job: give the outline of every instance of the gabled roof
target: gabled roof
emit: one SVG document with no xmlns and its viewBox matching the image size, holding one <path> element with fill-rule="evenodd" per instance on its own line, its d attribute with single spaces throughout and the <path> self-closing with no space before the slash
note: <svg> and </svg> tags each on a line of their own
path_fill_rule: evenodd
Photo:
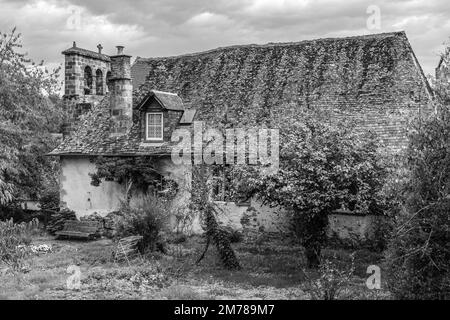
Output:
<svg viewBox="0 0 450 320">
<path fill-rule="evenodd" d="M 147 103 L 147 101 L 153 97 L 159 102 L 162 107 L 168 110 L 183 111 L 185 110 L 182 99 L 176 94 L 172 93 L 154 90 L 150 90 L 149 92 L 143 100 L 142 98 L 142 102 L 138 104 L 137 109 L 139 109 Z"/>
<path fill-rule="evenodd" d="M 375 132 L 388 144 L 405 143 L 406 132 L 404 126 L 394 121 L 392 115 L 397 114 L 403 109 L 425 108 L 433 100 L 433 93 L 404 32 L 394 32 L 341 38 L 330 38 L 288 43 L 272 43 L 264 45 L 243 45 L 220 48 L 203 52 L 169 57 L 137 58 L 132 67 L 133 85 L 141 91 L 153 89 L 178 93 L 185 104 L 195 106 L 198 119 L 210 122 L 226 122 L 233 126 L 254 126 L 269 120 L 272 112 L 302 106 L 330 110 L 330 114 L 339 113 L 346 117 L 356 118 L 363 126 Z"/>
<path fill-rule="evenodd" d="M 331 117 L 337 114 L 358 120 L 362 125 L 378 134 L 382 140 L 388 144 L 405 143 L 406 129 L 393 116 L 405 109 L 427 108 L 432 99 L 432 92 L 404 32 L 396 32 L 354 37 L 322 39 L 292 43 L 281 43 L 262 45 L 235 46 L 198 53 L 166 58 L 137 58 L 132 67 L 132 74 L 134 90 L 134 103 L 139 107 L 146 98 L 153 96 L 168 110 L 185 110 L 182 121 L 190 121 L 195 117 L 210 123 L 226 121 L 227 125 L 238 126 L 254 126 L 266 122 L 275 111 L 289 117 L 289 109 L 304 106 L 329 110 Z M 171 143 L 164 143 L 159 146 L 145 145 L 140 141 L 139 126 L 136 122 L 128 135 L 117 138 L 109 138 L 109 98 L 105 97 L 103 101 L 82 118 L 72 136 L 50 154 L 121 155 L 169 154 Z M 195 107 L 196 111 L 185 107 L 184 103 Z"/>
<path fill-rule="evenodd" d="M 62 54 L 66 55 L 77 54 L 83 56 L 100 60 L 107 62 L 111 61 L 110 57 L 107 55 L 88 50 L 76 47 L 72 47 L 68 49 L 63 51 Z"/>
</svg>

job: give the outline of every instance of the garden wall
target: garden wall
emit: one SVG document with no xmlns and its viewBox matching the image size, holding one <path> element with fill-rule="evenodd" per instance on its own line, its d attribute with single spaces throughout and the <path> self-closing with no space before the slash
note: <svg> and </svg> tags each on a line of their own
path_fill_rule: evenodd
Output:
<svg viewBox="0 0 450 320">
<path fill-rule="evenodd" d="M 328 237 L 332 238 L 335 237 L 342 240 L 369 240 L 373 238 L 374 234 L 374 229 L 376 221 L 379 217 L 372 215 L 365 215 L 343 212 L 345 213 L 336 213 L 329 215 L 329 227 L 327 233 Z"/>
</svg>

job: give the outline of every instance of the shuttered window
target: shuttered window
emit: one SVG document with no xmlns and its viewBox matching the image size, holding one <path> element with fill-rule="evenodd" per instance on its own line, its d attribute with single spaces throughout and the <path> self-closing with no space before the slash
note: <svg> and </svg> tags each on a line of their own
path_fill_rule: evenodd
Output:
<svg viewBox="0 0 450 320">
<path fill-rule="evenodd" d="M 163 138 L 163 114 L 161 113 L 147 113 L 146 137 L 147 140 L 162 140 Z"/>
</svg>

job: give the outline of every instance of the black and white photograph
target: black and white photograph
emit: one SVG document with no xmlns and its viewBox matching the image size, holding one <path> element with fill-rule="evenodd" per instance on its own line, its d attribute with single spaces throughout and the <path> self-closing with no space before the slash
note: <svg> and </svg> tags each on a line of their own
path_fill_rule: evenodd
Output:
<svg viewBox="0 0 450 320">
<path fill-rule="evenodd" d="M 143 300 L 166 313 L 172 319 L 246 317 L 269 319 L 281 314 L 284 306 L 295 309 L 314 300 L 450 300 L 450 2 L 443 0 L 184 0 L 94 0 L 0 0 L 0 300 L 117 301 Z"/>
</svg>

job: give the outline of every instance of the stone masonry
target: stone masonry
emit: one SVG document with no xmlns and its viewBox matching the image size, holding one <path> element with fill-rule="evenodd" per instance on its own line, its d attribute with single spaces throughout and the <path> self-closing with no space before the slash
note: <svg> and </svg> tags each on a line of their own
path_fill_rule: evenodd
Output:
<svg viewBox="0 0 450 320">
<path fill-rule="evenodd" d="M 132 116 L 133 100 L 132 91 L 133 89 L 131 79 L 131 61 L 130 63 L 131 56 L 123 54 L 123 47 L 118 45 L 118 51 L 117 55 L 111 57 L 111 79 L 110 77 L 112 91 L 110 95 L 111 121 L 110 132 L 111 136 L 119 136 L 124 134 L 132 127 Z"/>
</svg>

